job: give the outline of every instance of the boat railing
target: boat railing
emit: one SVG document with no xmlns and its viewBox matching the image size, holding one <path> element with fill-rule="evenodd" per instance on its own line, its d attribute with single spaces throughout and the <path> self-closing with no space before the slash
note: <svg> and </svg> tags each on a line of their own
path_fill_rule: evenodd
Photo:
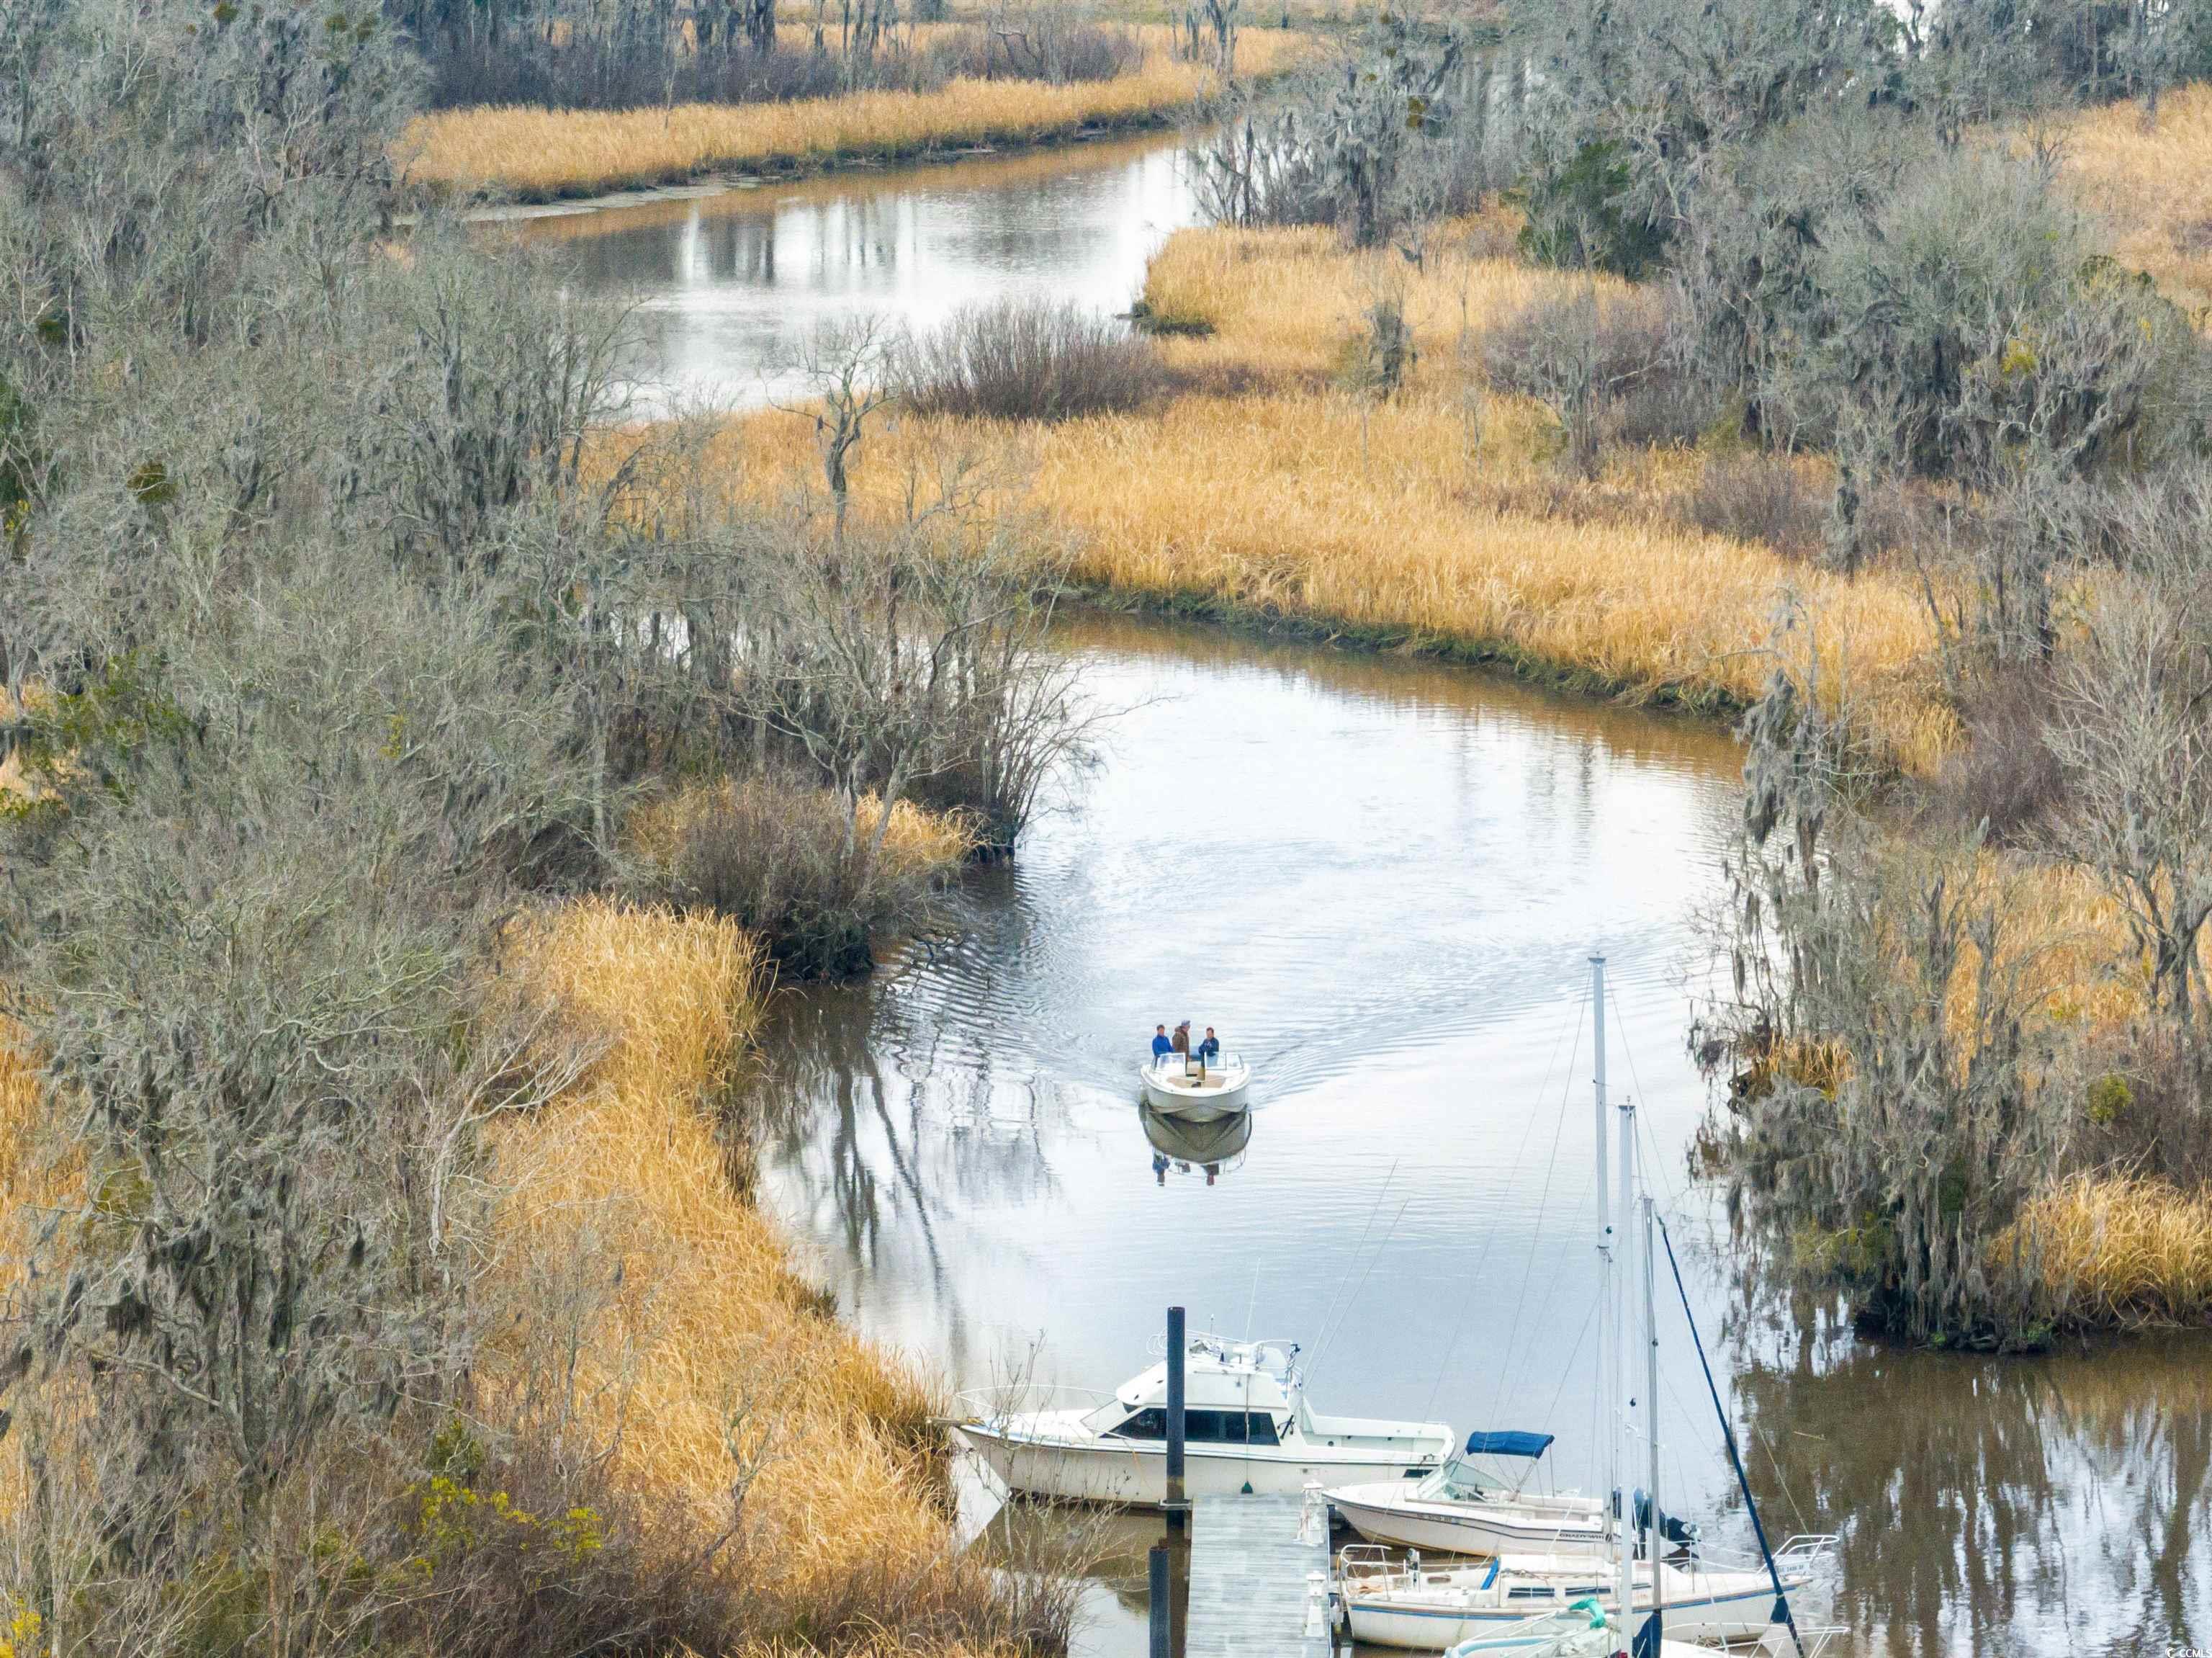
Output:
<svg viewBox="0 0 2212 1658">
<path fill-rule="evenodd" d="M 1013 1416 L 1079 1406 L 1088 1411 L 1116 1400 L 1115 1393 L 1055 1383 L 1024 1382 L 964 1390 L 952 1395 L 965 1419 L 991 1424 Z"/>
<path fill-rule="evenodd" d="M 1387 1546 L 1370 1542 L 1344 1545 L 1337 1554 L 1337 1573 L 1340 1582 L 1347 1588 L 1379 1589 L 1413 1577 L 1414 1570 L 1406 1562 L 1392 1558 Z"/>
<path fill-rule="evenodd" d="M 1787 1572 L 1804 1572 L 1827 1567 L 1833 1558 L 1838 1536 L 1833 1533 L 1802 1533 L 1792 1535 L 1771 1551 L 1776 1570 Z M 1747 1551 L 1710 1547 L 1701 1540 L 1689 1551 L 1691 1563 L 1698 1570 L 1758 1572 L 1765 1570 L 1765 1561 L 1758 1554 Z"/>
<path fill-rule="evenodd" d="M 1298 1384 L 1297 1359 L 1300 1344 L 1286 1338 L 1232 1339 L 1211 1332 L 1193 1332 L 1187 1336 L 1187 1352 L 1208 1356 L 1227 1367 L 1246 1362 L 1257 1372 L 1276 1377 L 1287 1392 L 1296 1393 Z M 1148 1351 L 1154 1359 L 1165 1358 L 1167 1350 L 1165 1332 L 1155 1332 L 1149 1339 Z"/>
<path fill-rule="evenodd" d="M 1824 1558 L 1833 1554 L 1839 1539 L 1837 1533 L 1798 1533 L 1787 1538 L 1773 1552 L 1777 1564 L 1796 1558 L 1809 1559 Z"/>
<path fill-rule="evenodd" d="M 1780 1624 L 1771 1625 L 1748 1658 L 1818 1658 L 1847 1631 L 1842 1624 L 1811 1625 L 1801 1624 L 1796 1627 L 1794 1643 L 1789 1631 Z"/>
</svg>

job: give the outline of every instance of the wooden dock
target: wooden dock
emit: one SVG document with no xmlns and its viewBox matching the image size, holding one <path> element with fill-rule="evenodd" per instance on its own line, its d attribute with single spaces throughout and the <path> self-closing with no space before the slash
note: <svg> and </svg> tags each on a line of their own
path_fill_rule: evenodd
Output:
<svg viewBox="0 0 2212 1658">
<path fill-rule="evenodd" d="M 1300 1541 L 1304 1501 L 1297 1496 L 1224 1496 L 1198 1498 L 1192 1515 L 1188 1614 L 1182 1658 L 1328 1658 L 1331 1644 L 1327 1632 L 1308 1637 L 1309 1574 L 1328 1570 L 1328 1549 L 1325 1525 L 1322 1541 Z"/>
</svg>

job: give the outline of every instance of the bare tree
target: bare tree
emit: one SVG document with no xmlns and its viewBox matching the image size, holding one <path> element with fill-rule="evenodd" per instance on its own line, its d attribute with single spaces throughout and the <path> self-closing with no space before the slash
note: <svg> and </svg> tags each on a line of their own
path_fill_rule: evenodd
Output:
<svg viewBox="0 0 2212 1658">
<path fill-rule="evenodd" d="M 2205 626 L 2207 594 L 2203 573 L 2172 556 L 2165 578 L 2116 582 L 2088 607 L 2080 639 L 2061 666 L 2049 735 L 2065 771 L 2069 788 L 2054 831 L 2063 853 L 2092 873 L 2119 903 L 2148 973 L 2152 1005 L 2192 1037 L 2197 1032 L 2205 991 L 2201 938 L 2212 913 L 2212 635 Z"/>
<path fill-rule="evenodd" d="M 811 420 L 822 458 L 824 482 L 832 500 L 836 532 L 842 536 L 848 514 L 851 468 L 873 417 L 898 400 L 894 358 L 899 336 L 888 320 L 871 313 L 817 330 L 803 347 L 797 369 L 814 403 L 793 410 Z"/>
</svg>

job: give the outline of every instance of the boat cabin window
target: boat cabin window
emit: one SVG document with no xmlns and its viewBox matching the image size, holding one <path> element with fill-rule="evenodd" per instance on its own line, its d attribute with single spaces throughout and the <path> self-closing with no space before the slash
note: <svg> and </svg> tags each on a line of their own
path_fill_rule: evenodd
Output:
<svg viewBox="0 0 2212 1658">
<path fill-rule="evenodd" d="M 1552 1599 L 1554 1595 L 1554 1590 L 1549 1587 L 1539 1586 L 1514 1586 L 1508 1588 L 1508 1599 L 1519 1600 Z"/>
<path fill-rule="evenodd" d="M 1276 1424 L 1268 1413 L 1190 1409 L 1185 1411 L 1185 1439 L 1190 1444 L 1239 1444 L 1275 1446 L 1280 1443 Z M 1163 1441 L 1166 1436 L 1166 1413 L 1164 1408 L 1155 1407 L 1137 1411 L 1109 1433 L 1113 1436 L 1138 1440 Z"/>
</svg>

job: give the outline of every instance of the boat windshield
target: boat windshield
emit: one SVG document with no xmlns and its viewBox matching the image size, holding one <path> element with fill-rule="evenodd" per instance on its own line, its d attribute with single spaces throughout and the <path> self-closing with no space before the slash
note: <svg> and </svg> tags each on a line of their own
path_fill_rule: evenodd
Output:
<svg viewBox="0 0 2212 1658">
<path fill-rule="evenodd" d="M 1502 1485 L 1462 1458 L 1453 1458 L 1429 1478 L 1423 1496 L 1453 1502 L 1474 1502 L 1492 1499 L 1504 1493 Z"/>
</svg>

